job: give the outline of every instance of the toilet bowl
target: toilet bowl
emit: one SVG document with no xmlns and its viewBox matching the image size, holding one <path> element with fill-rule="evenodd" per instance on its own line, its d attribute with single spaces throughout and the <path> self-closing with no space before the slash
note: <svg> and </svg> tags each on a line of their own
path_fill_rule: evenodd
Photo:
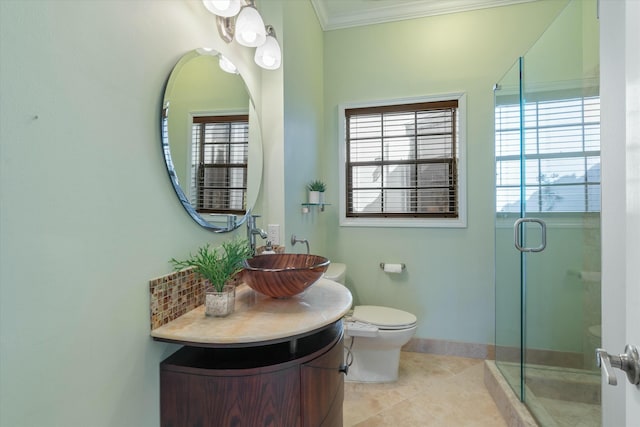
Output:
<svg viewBox="0 0 640 427">
<path fill-rule="evenodd" d="M 413 337 L 417 328 L 416 324 L 417 320 L 413 314 L 393 308 L 369 305 L 353 306 L 352 311 L 344 319 L 345 341 L 345 347 L 348 351 L 347 363 L 351 363 L 345 380 L 351 382 L 392 382 L 397 380 L 401 348 Z M 346 265 L 338 263 L 331 263 L 323 276 L 344 285 Z"/>
</svg>

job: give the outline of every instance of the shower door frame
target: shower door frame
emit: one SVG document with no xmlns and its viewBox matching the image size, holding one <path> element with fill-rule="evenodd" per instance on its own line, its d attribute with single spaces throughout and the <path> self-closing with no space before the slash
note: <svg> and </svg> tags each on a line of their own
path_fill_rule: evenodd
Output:
<svg viewBox="0 0 640 427">
<path fill-rule="evenodd" d="M 526 385 L 528 374 L 550 365 L 551 371 L 574 365 L 582 370 L 589 365 L 585 350 L 590 346 L 583 329 L 592 319 L 584 314 L 586 308 L 578 302 L 567 301 L 571 295 L 571 286 L 575 287 L 574 297 L 588 299 L 577 289 L 581 284 L 579 278 L 587 265 L 599 272 L 599 264 L 593 262 L 594 255 L 602 248 L 588 239 L 599 236 L 599 210 L 591 208 L 585 198 L 585 210 L 558 209 L 558 214 L 544 212 L 543 204 L 527 208 L 532 189 L 527 187 L 551 188 L 555 181 L 533 183 L 527 173 L 528 160 L 543 158 L 542 151 L 532 151 L 530 144 L 537 144 L 537 125 L 530 125 L 530 103 L 584 98 L 597 95 L 598 82 L 585 73 L 585 65 L 595 58 L 578 56 L 573 80 L 563 80 L 556 74 L 558 67 L 541 63 L 540 59 L 548 50 L 549 42 L 558 33 L 554 33 L 538 47 L 538 41 L 510 70 L 495 88 L 495 108 L 519 104 L 519 124 L 517 136 L 513 128 L 505 153 L 504 140 L 496 141 L 496 167 L 504 168 L 504 158 L 513 161 L 509 183 L 496 181 L 496 206 L 505 206 L 499 197 L 504 197 L 504 186 L 510 186 L 514 193 L 519 192 L 519 207 L 512 204 L 502 213 L 496 210 L 496 364 L 522 402 L 527 402 L 529 389 Z M 598 154 L 590 152 L 584 139 L 582 153 L 585 160 L 584 182 L 590 183 L 587 172 Z M 578 33 L 580 45 L 587 48 L 582 55 L 592 52 L 593 31 Z M 565 306 L 579 312 L 580 320 L 575 316 L 566 318 L 556 317 Z M 543 252 L 546 242 L 546 225 L 542 219 L 550 219 L 550 251 Z M 581 365 L 555 364 L 555 357 L 571 357 Z M 539 164 L 528 174 L 542 177 L 544 172 Z M 581 30 L 590 29 L 593 21 L 577 21 Z M 512 239 L 509 243 L 505 223 L 514 224 Z M 583 15 L 563 14 L 567 8 L 558 16 L 568 20 Z M 503 125 L 496 115 L 496 139 Z M 512 306 L 505 309 L 505 293 L 510 299 Z M 558 159 L 558 164 L 568 168 L 569 163 Z M 496 172 L 496 179 L 502 179 L 502 169 Z M 579 238 L 567 244 L 566 236 Z M 536 331 L 531 325 L 537 326 L 542 321 L 543 327 Z M 539 190 L 539 198 L 544 201 L 545 195 Z M 530 307 L 541 302 L 548 306 Z M 576 212 L 566 216 L 562 212 Z M 547 338 L 547 331 L 555 335 Z M 516 162 L 520 171 L 514 171 Z M 553 150 L 546 156 L 553 157 Z M 519 174 L 519 181 L 512 179 Z M 519 326 L 519 338 L 515 332 Z M 560 20 L 556 19 L 550 28 Z M 516 151 L 516 137 L 519 144 Z M 536 228 L 530 228 L 533 221 Z"/>
</svg>

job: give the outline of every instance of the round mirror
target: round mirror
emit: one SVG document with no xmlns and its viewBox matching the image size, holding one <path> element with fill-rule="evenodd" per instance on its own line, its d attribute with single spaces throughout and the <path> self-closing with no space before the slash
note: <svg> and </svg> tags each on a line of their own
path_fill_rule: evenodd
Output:
<svg viewBox="0 0 640 427">
<path fill-rule="evenodd" d="M 192 218 L 200 225 L 214 232 L 226 232 L 235 229 L 245 221 L 257 199 L 262 177 L 262 140 L 259 122 L 252 98 L 241 75 L 235 71 L 233 65 L 219 53 L 211 50 L 197 49 L 184 55 L 175 66 L 168 79 L 164 96 L 161 121 L 162 148 L 170 180 L 179 200 Z"/>
</svg>

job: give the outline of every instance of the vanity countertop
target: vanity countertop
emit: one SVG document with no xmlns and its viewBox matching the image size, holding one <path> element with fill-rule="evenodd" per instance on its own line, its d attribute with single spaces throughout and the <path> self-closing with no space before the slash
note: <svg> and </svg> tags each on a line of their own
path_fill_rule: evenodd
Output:
<svg viewBox="0 0 640 427">
<path fill-rule="evenodd" d="M 239 285 L 236 290 L 235 311 L 226 317 L 209 317 L 204 315 L 204 305 L 198 307 L 170 322 L 151 331 L 151 336 L 157 340 L 196 346 L 215 347 L 255 345 L 261 343 L 275 343 L 302 336 L 339 320 L 350 310 L 352 303 L 352 295 L 344 285 L 322 278 L 302 293 L 286 299 L 275 299 L 257 293 L 244 284 Z"/>
</svg>

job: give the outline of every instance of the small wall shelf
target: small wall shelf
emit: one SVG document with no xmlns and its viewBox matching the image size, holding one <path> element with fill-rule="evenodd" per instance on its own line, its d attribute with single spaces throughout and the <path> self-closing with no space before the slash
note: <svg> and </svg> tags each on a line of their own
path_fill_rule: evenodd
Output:
<svg viewBox="0 0 640 427">
<path fill-rule="evenodd" d="M 303 213 L 308 213 L 308 211 L 309 207 L 318 206 L 320 211 L 323 212 L 324 212 L 325 208 L 325 206 L 329 206 L 332 204 L 324 203 L 302 203 L 303 211 Z M 306 211 L 304 210 L 307 209 Z"/>
</svg>

